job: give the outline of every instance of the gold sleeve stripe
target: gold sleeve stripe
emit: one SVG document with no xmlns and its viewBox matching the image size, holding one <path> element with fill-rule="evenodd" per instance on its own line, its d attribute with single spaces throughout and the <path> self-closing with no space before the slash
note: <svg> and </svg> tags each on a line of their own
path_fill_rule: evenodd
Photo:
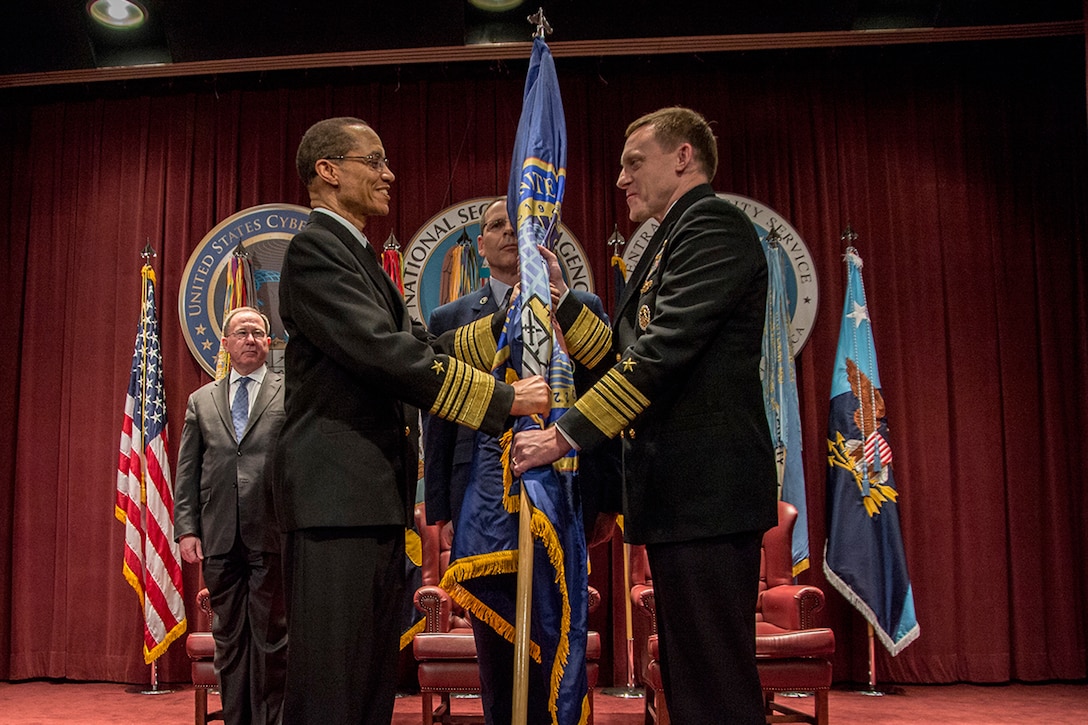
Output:
<svg viewBox="0 0 1088 725">
<path fill-rule="evenodd" d="M 611 330 L 604 322 L 587 307 L 583 307 L 576 320 L 565 333 L 564 337 L 568 344 L 571 355 L 579 362 L 588 367 L 594 367 L 607 355 L 611 348 Z"/>
<path fill-rule="evenodd" d="M 608 437 L 614 437 L 649 405 L 649 400 L 631 383 L 614 369 L 607 372 L 598 383 L 576 402 L 575 407 L 582 412 L 591 423 Z"/>
<path fill-rule="evenodd" d="M 457 329 L 454 344 L 454 355 L 459 359 L 480 370 L 490 370 L 497 350 L 497 344 L 491 328 L 491 315 Z"/>
<path fill-rule="evenodd" d="M 482 423 L 495 390 L 495 379 L 490 375 L 479 371 L 453 358 L 448 358 L 447 369 L 441 389 L 429 412 L 442 418 L 477 429 Z"/>
</svg>

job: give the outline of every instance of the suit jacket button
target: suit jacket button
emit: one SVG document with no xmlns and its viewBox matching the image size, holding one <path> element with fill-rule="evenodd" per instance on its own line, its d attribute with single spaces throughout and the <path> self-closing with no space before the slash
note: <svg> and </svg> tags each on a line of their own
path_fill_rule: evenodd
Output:
<svg viewBox="0 0 1088 725">
<path fill-rule="evenodd" d="M 627 438 L 631 440 L 635 440 L 636 434 L 635 430 L 633 427 L 628 429 L 627 434 Z"/>
<path fill-rule="evenodd" d="M 404 433 L 406 437 L 410 437 L 411 433 L 410 428 L 411 427 L 405 426 L 404 431 Z"/>
</svg>

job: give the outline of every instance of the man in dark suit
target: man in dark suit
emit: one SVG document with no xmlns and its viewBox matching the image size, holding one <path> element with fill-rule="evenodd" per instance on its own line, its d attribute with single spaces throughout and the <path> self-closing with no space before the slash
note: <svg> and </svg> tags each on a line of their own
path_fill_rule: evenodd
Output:
<svg viewBox="0 0 1088 725">
<path fill-rule="evenodd" d="M 190 394 L 179 452 L 175 488 L 174 529 L 185 562 L 201 563 L 213 613 L 214 662 L 219 681 L 225 724 L 279 723 L 282 708 L 287 649 L 287 635 L 281 558 L 281 540 L 272 505 L 270 459 L 283 422 L 283 376 L 265 368 L 270 343 L 268 319 L 251 306 L 232 309 L 224 321 L 222 346 L 230 357 L 230 376 L 207 384 Z"/>
<path fill-rule="evenodd" d="M 520 282 L 520 267 L 516 233 L 507 211 L 506 197 L 499 197 L 484 209 L 477 246 L 490 271 L 489 280 L 478 290 L 441 306 L 432 311 L 428 327 L 433 334 L 440 334 L 499 312 L 505 315 L 513 287 Z M 447 521 L 457 522 L 470 480 L 477 435 L 475 431 L 428 415 L 424 422 L 424 466 L 427 523 L 442 525 Z M 489 625 L 473 617 L 472 623 L 480 668 L 484 714 L 487 725 L 510 722 L 512 706 L 514 647 Z M 613 485 L 618 495 L 618 470 L 608 471 L 602 457 L 594 456 L 582 461 L 576 479 L 587 534 L 591 536 L 602 497 L 607 497 Z M 549 674 L 534 662 L 530 667 L 529 724 L 552 722 L 548 710 Z M 607 317 L 598 296 L 579 291 L 570 292 L 607 325 Z M 585 377 L 589 371 L 579 366 L 575 373 L 576 390 L 586 390 L 592 382 Z M 514 596 L 515 578 L 511 575 L 502 575 L 509 579 L 511 600 Z M 619 507 L 615 503 L 605 507 L 612 511 Z"/>
<path fill-rule="evenodd" d="M 489 367 L 497 344 L 488 319 L 435 340 L 409 314 L 401 294 L 380 266 L 376 251 L 362 232 L 370 216 L 388 214 L 393 175 L 377 131 L 358 118 L 333 118 L 313 124 L 300 143 L 295 163 L 315 211 L 288 247 L 281 272 L 280 311 L 289 339 L 285 354 L 286 375 L 285 418 L 276 460 L 275 488 L 277 513 L 286 534 L 285 566 L 290 648 L 284 709 L 284 723 L 388 723 L 392 718 L 404 587 L 404 531 L 413 508 L 418 456 L 415 405 L 433 415 L 493 433 L 500 432 L 508 416 L 548 410 L 550 391 L 540 376 L 508 385 L 473 367 Z"/>
<path fill-rule="evenodd" d="M 709 184 L 717 168 L 716 140 L 704 117 L 686 108 L 666 108 L 638 119 L 628 127 L 617 184 L 625 193 L 632 221 L 658 220 L 660 224 L 626 286 L 611 333 L 613 355 L 598 360 L 611 368 L 550 430 L 519 434 L 513 447 L 515 473 L 555 459 L 573 447 L 586 448 L 623 433 L 625 449 L 625 536 L 629 542 L 645 544 L 654 581 L 663 682 L 670 715 L 678 723 L 764 723 L 762 698 L 755 658 L 755 616 L 762 534 L 776 522 L 776 472 L 759 373 L 767 284 L 765 256 L 753 224 L 733 205 L 716 197 Z M 593 319 L 569 299 L 556 314 L 569 339 L 602 334 L 589 326 Z"/>
</svg>

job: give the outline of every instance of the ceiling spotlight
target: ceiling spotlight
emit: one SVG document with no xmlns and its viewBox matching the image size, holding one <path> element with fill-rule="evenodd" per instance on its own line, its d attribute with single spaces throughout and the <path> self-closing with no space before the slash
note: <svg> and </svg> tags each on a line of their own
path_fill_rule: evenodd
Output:
<svg viewBox="0 0 1088 725">
<path fill-rule="evenodd" d="M 516 7 L 522 4 L 524 0 L 469 0 L 469 4 L 479 9 L 494 12 L 503 12 Z"/>
<path fill-rule="evenodd" d="M 133 29 L 143 24 L 147 17 L 146 12 L 139 4 L 130 0 L 91 0 L 87 6 L 87 12 L 96 22 L 111 28 L 124 29 Z"/>
</svg>

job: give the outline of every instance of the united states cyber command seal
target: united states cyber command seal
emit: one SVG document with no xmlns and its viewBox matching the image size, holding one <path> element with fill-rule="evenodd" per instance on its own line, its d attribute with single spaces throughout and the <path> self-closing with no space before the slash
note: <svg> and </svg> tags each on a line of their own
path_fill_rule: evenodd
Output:
<svg viewBox="0 0 1088 725">
<path fill-rule="evenodd" d="M 253 273 L 256 301 L 254 305 L 270 319 L 272 339 L 270 356 L 275 360 L 285 347 L 286 338 L 279 312 L 279 282 L 283 259 L 289 243 L 309 217 L 310 209 L 296 205 L 280 204 L 266 204 L 245 209 L 222 221 L 203 238 L 191 255 L 185 268 L 179 294 L 179 315 L 188 347 L 205 371 L 214 376 L 222 332 L 221 325 L 225 312 L 227 277 L 231 256 L 237 249 L 246 252 Z"/>
<path fill-rule="evenodd" d="M 718 193 L 718 197 L 729 201 L 745 212 L 756 228 L 760 238 L 766 244 L 766 236 L 773 226 L 780 238 L 780 244 L 787 254 L 791 266 L 785 270 L 787 292 L 791 322 L 791 340 L 795 356 L 799 353 L 810 336 L 818 305 L 818 281 L 811 254 L 800 235 L 780 214 L 763 203 L 736 194 Z M 632 271 L 659 225 L 654 218 L 642 223 L 632 234 L 624 249 L 622 257 L 628 271 Z"/>
<path fill-rule="evenodd" d="M 441 299 L 443 265 L 453 247 L 459 244 L 466 248 L 460 251 L 477 254 L 481 285 L 490 276 L 486 263 L 478 254 L 476 241 L 481 232 L 481 223 L 484 212 L 496 197 L 482 197 L 468 200 L 440 211 L 422 225 L 409 242 L 404 252 L 403 275 L 405 301 L 412 316 L 425 323 L 434 309 L 449 300 Z M 584 251 L 576 238 L 565 225 L 560 224 L 560 234 L 555 247 L 570 288 L 590 292 L 594 291 L 593 276 Z"/>
</svg>

